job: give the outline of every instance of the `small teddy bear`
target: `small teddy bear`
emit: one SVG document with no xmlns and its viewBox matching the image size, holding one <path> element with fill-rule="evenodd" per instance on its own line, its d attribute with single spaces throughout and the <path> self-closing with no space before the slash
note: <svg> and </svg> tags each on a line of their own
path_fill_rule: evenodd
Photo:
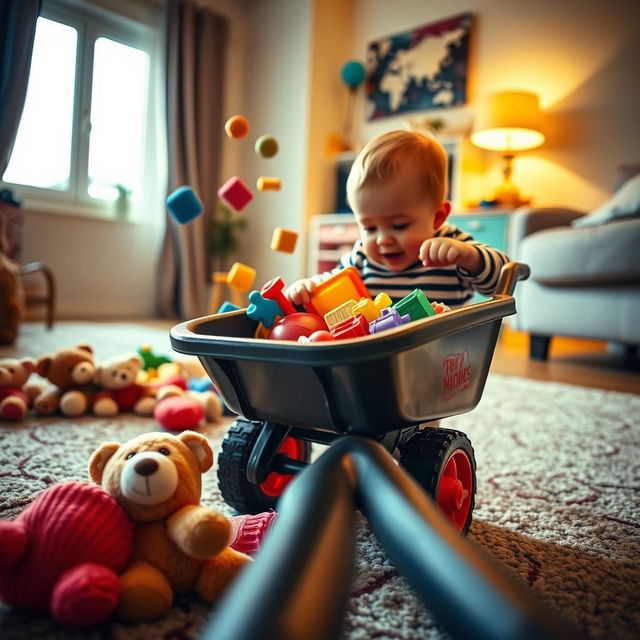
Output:
<svg viewBox="0 0 640 640">
<path fill-rule="evenodd" d="M 101 363 L 96 369 L 93 377 L 94 383 L 101 388 L 94 400 L 93 411 L 97 416 L 114 416 L 120 412 L 131 411 L 139 415 L 152 415 L 156 403 L 154 391 L 147 386 L 136 382 L 137 377 L 143 366 L 143 359 L 137 354 L 130 354 L 111 357 Z"/>
<path fill-rule="evenodd" d="M 36 365 L 36 372 L 52 384 L 35 397 L 33 405 L 37 413 L 41 415 L 51 415 L 59 409 L 64 416 L 73 417 L 83 415 L 91 406 L 97 388 L 91 383 L 95 370 L 92 346 L 82 343 L 72 347 L 65 347 L 38 359 Z"/>
<path fill-rule="evenodd" d="M 30 401 L 26 385 L 28 379 L 35 370 L 36 364 L 31 358 L 20 359 L 9 358 L 0 360 L 0 420 L 9 421 L 20 421 L 25 417 Z"/>
<path fill-rule="evenodd" d="M 145 433 L 122 444 L 105 442 L 92 455 L 89 462 L 89 473 L 92 480 L 102 485 L 124 510 L 134 523 L 133 551 L 130 564 L 121 576 L 122 591 L 116 614 L 126 622 L 153 621 L 167 614 L 172 604 L 174 594 L 196 592 L 201 598 L 210 603 L 216 600 L 224 589 L 242 568 L 251 561 L 250 557 L 228 546 L 232 535 L 230 521 L 214 508 L 200 505 L 201 475 L 213 466 L 213 452 L 206 438 L 192 431 L 184 431 L 178 436 L 165 433 Z"/>
</svg>

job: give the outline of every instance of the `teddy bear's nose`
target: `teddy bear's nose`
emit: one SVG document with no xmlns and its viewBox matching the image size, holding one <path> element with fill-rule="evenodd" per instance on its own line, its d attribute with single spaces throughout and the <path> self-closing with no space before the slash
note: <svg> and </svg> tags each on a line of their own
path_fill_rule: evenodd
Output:
<svg viewBox="0 0 640 640">
<path fill-rule="evenodd" d="M 157 471 L 159 467 L 158 462 L 153 459 L 144 459 L 136 463 L 134 467 L 135 472 L 141 475 L 146 476 L 150 475 Z"/>
</svg>

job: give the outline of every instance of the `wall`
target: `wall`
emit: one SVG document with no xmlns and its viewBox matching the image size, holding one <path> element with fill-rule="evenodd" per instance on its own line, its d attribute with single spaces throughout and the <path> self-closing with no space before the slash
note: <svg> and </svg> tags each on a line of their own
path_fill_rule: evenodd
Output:
<svg viewBox="0 0 640 640">
<path fill-rule="evenodd" d="M 278 226 L 301 232 L 303 225 L 304 197 L 309 126 L 310 64 L 312 11 L 312 0 L 301 0 L 294 3 L 287 0 L 254 0 L 247 9 L 245 21 L 247 49 L 243 73 L 244 91 L 242 98 L 228 113 L 243 113 L 249 119 L 251 128 L 249 135 L 241 140 L 226 139 L 225 150 L 239 149 L 240 157 L 239 177 L 254 191 L 254 199 L 240 215 L 245 216 L 248 224 L 242 238 L 242 247 L 235 258 L 257 269 L 256 287 L 279 274 L 288 282 L 299 272 L 299 252 L 288 254 L 272 252 L 269 247 L 273 228 Z M 275 136 L 280 149 L 275 157 L 264 159 L 254 152 L 255 139 L 264 134 Z M 259 176 L 275 176 L 282 180 L 281 191 L 258 192 L 255 185 Z"/>
<path fill-rule="evenodd" d="M 417 0 L 355 0 L 357 10 L 352 55 L 364 59 L 367 43 L 371 40 L 466 11 L 472 11 L 475 19 L 471 45 L 470 76 L 470 105 L 465 108 L 430 111 L 431 115 L 442 115 L 452 130 L 466 132 L 471 124 L 473 103 L 483 94 L 506 89 L 523 89 L 538 92 L 545 115 L 547 140 L 543 147 L 523 153 L 516 158 L 514 180 L 525 194 L 534 196 L 537 205 L 569 205 L 588 210 L 600 205 L 611 193 L 617 165 L 640 161 L 637 142 L 640 137 L 640 55 L 640 4 L 634 0 L 616 0 L 606 3 L 596 0 L 538 0 L 534 2 L 507 2 L 500 0 L 431 0 L 428 4 Z M 466 147 L 473 158 L 465 164 L 464 199 L 488 197 L 501 179 L 497 154 L 475 151 Z M 370 123 L 360 119 L 359 136 L 365 141 L 382 131 L 400 126 L 403 119 L 393 117 Z"/>
</svg>

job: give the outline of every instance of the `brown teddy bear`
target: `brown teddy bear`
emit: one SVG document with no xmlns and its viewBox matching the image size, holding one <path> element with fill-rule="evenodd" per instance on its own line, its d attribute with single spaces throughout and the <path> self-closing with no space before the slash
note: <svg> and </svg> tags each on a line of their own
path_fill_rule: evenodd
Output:
<svg viewBox="0 0 640 640">
<path fill-rule="evenodd" d="M 134 539 L 131 563 L 121 576 L 122 591 L 116 615 L 126 622 L 151 621 L 166 615 L 172 605 L 174 594 L 194 591 L 208 603 L 215 601 L 227 585 L 251 559 L 228 546 L 231 536 L 231 522 L 216 509 L 200 505 L 201 475 L 213 466 L 213 453 L 206 437 L 191 431 L 185 431 L 178 436 L 164 433 L 145 433 L 122 444 L 105 442 L 92 455 L 89 464 L 90 478 L 108 491 L 134 522 Z"/>
<path fill-rule="evenodd" d="M 34 407 L 40 415 L 50 415 L 59 409 L 62 414 L 69 417 L 79 416 L 85 413 L 92 405 L 96 390 L 92 382 L 95 371 L 92 347 L 87 344 L 79 344 L 74 347 L 67 347 L 37 359 L 36 370 L 38 374 L 54 385 L 43 390 L 34 400 Z"/>
<path fill-rule="evenodd" d="M 145 385 L 135 382 L 143 365 L 143 359 L 137 354 L 114 356 L 104 361 L 96 368 L 93 378 L 95 384 L 99 386 L 101 390 L 94 399 L 93 412 L 99 416 L 113 416 L 124 411 L 132 411 L 139 415 L 152 415 L 156 403 L 154 390 Z"/>
<path fill-rule="evenodd" d="M 35 362 L 29 358 L 22 359 L 9 358 L 0 360 L 0 420 L 9 421 L 19 421 L 24 418 L 30 403 L 29 394 L 26 385 L 28 379 L 35 370 Z"/>
</svg>

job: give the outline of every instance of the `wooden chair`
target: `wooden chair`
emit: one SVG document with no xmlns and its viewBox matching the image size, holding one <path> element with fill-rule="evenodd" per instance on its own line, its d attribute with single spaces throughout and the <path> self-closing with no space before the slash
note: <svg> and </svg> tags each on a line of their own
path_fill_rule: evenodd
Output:
<svg viewBox="0 0 640 640">
<path fill-rule="evenodd" d="M 25 308 L 45 306 L 46 310 L 45 322 L 48 329 L 53 327 L 55 316 L 56 284 L 54 275 L 50 268 L 42 262 L 20 264 L 23 226 L 23 213 L 18 205 L 4 201 L 0 201 L 0 250 L 6 254 L 9 259 L 17 263 L 19 273 L 23 280 Z M 40 285 L 34 287 L 36 274 L 41 274 L 42 279 Z"/>
</svg>

